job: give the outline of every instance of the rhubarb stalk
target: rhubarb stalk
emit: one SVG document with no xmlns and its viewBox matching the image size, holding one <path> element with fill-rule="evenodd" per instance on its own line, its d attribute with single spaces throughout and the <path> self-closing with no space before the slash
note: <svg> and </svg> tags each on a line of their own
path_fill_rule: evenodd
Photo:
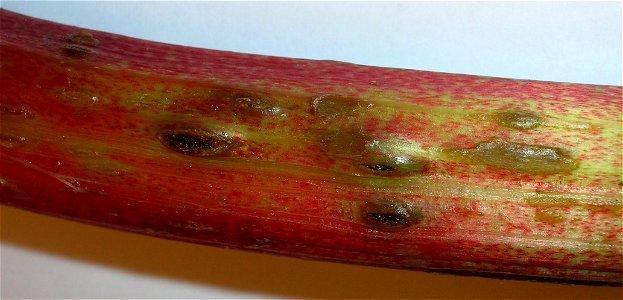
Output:
<svg viewBox="0 0 623 300">
<path fill-rule="evenodd" d="M 307 258 L 386 267 L 587 283 L 620 284 L 623 279 L 622 120 L 622 87 L 518 80 L 364 66 L 337 62 L 270 57 L 168 45 L 57 24 L 1 10 L 0 55 L 0 204 L 112 228 L 195 243 Z"/>
</svg>

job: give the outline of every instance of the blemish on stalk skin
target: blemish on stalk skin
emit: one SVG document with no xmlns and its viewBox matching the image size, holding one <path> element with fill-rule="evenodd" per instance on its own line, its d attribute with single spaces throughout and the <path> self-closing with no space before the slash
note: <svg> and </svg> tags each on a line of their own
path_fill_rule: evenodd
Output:
<svg viewBox="0 0 623 300">
<path fill-rule="evenodd" d="M 315 114 L 325 117 L 329 117 L 354 112 L 360 109 L 368 108 L 372 106 L 372 104 L 364 100 L 352 97 L 348 97 L 339 95 L 322 95 L 314 99 L 312 103 L 313 110 Z"/>
<path fill-rule="evenodd" d="M 27 107 L 23 106 L 14 106 L 5 104 L 1 104 L 0 107 L 0 113 L 2 114 L 18 116 L 22 115 L 24 119 L 30 119 L 34 118 L 35 115 Z"/>
<path fill-rule="evenodd" d="M 361 170 L 369 174 L 380 176 L 403 176 L 425 172 L 429 168 L 429 163 L 426 159 L 397 155 L 388 155 L 380 153 L 371 153 L 363 156 L 360 166 Z"/>
<path fill-rule="evenodd" d="M 525 111 L 507 111 L 494 114 L 494 117 L 497 123 L 505 127 L 524 130 L 531 129 L 535 128 L 542 124 L 542 119 L 534 113 Z"/>
<path fill-rule="evenodd" d="M 93 53 L 93 50 L 90 49 L 79 45 L 71 44 L 67 44 L 61 47 L 61 49 L 62 53 L 67 56 L 74 58 L 83 58 L 87 57 Z"/>
<path fill-rule="evenodd" d="M 375 144 L 375 140 L 373 136 L 357 130 L 349 129 L 351 130 L 332 130 L 325 133 L 321 139 L 321 144 L 326 151 L 332 156 L 339 159 L 343 159 L 353 163 L 362 173 L 370 175 L 390 177 L 397 176 L 405 176 L 425 172 L 428 168 L 430 162 L 422 158 L 403 155 L 396 153 L 386 153 L 381 150 L 370 146 Z"/>
<path fill-rule="evenodd" d="M 226 134 L 221 134 L 201 129 L 177 129 L 175 130 L 167 130 L 161 131 L 158 135 L 160 142 L 168 148 L 185 155 L 203 157 L 216 155 L 225 153 L 242 145 L 242 142 L 236 141 Z"/>
<path fill-rule="evenodd" d="M 258 113 L 262 115 L 275 115 L 281 113 L 281 108 L 273 103 L 271 100 L 254 94 L 239 92 L 233 94 L 232 98 L 234 103 L 234 112 L 239 113 Z"/>
<path fill-rule="evenodd" d="M 383 199 L 381 200 L 373 200 L 364 202 L 360 207 L 360 216 L 363 223 L 375 229 L 387 231 L 396 231 L 405 229 L 421 221 L 422 217 L 421 209 L 417 208 L 413 205 L 402 200 L 391 200 Z"/>
<path fill-rule="evenodd" d="M 571 172 L 577 168 L 579 164 L 577 160 L 573 158 L 569 152 L 561 148 L 548 146 L 517 143 L 500 140 L 494 140 L 481 143 L 470 149 L 446 149 L 442 152 L 452 159 L 458 161 L 473 164 L 480 164 L 502 169 L 510 170 L 533 174 L 551 174 Z"/>
<path fill-rule="evenodd" d="M 368 145 L 373 139 L 373 137 L 360 131 L 347 129 L 343 130 L 331 130 L 324 133 L 321 138 L 321 146 L 332 155 L 341 158 L 353 158 L 361 156 L 362 153 L 366 151 Z"/>
<path fill-rule="evenodd" d="M 550 197 L 544 196 L 546 197 L 535 197 L 526 199 L 526 203 L 534 208 L 535 212 L 534 217 L 535 221 L 543 223 L 552 224 L 557 224 L 566 221 L 566 219 L 561 210 L 566 208 L 570 208 L 579 205 L 578 200 L 570 198 L 564 198 Z"/>
<path fill-rule="evenodd" d="M 535 211 L 535 220 L 542 223 L 553 224 L 558 224 L 564 222 L 566 219 L 562 214 L 555 209 L 553 208 L 537 208 Z"/>
<path fill-rule="evenodd" d="M 27 142 L 29 140 L 26 138 L 21 136 L 17 136 L 4 133 L 0 133 L 0 146 L 2 146 L 8 148 L 12 148 L 23 144 Z"/>
<path fill-rule="evenodd" d="M 553 214 L 560 215 L 564 220 L 564 215 L 561 211 L 565 209 L 569 209 L 575 207 L 580 207 L 593 212 L 607 213 L 613 216 L 618 216 L 623 207 L 620 203 L 621 202 L 596 204 L 586 203 L 582 203 L 576 199 L 544 196 L 540 197 L 527 198 L 526 203 L 535 208 L 535 219 L 540 220 L 538 219 L 544 220 L 547 214 L 551 215 Z"/>
<path fill-rule="evenodd" d="M 96 47 L 100 42 L 92 36 L 94 35 L 84 31 L 80 31 L 73 34 L 66 38 L 67 44 L 63 45 L 60 49 L 63 54 L 69 57 L 78 59 L 85 58 L 93 54 L 94 50 L 90 47 Z"/>
<path fill-rule="evenodd" d="M 363 164 L 362 166 L 374 171 L 394 171 L 395 169 L 394 167 L 386 164 L 381 164 L 375 163 L 373 164 Z"/>
<path fill-rule="evenodd" d="M 67 41 L 75 44 L 87 46 L 91 46 L 93 47 L 98 45 L 100 41 L 93 37 L 91 33 L 83 31 L 79 31 L 70 35 L 67 39 Z"/>
</svg>

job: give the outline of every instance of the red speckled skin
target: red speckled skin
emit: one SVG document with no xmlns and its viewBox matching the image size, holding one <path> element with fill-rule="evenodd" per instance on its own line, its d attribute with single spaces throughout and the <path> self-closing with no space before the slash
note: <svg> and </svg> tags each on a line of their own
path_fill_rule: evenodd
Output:
<svg viewBox="0 0 623 300">
<path fill-rule="evenodd" d="M 329 61 L 315 61 L 261 56 L 191 48 L 155 43 L 95 31 L 89 32 L 98 42 L 88 46 L 71 40 L 72 34 L 86 31 L 27 17 L 2 10 L 0 57 L 0 203 L 88 223 L 184 241 L 309 258 L 389 267 L 476 273 L 581 282 L 620 284 L 623 279 L 621 174 L 623 141 L 621 129 L 622 87 L 515 80 L 362 66 Z M 575 156 L 581 165 L 575 171 L 552 174 L 532 174 L 445 159 L 434 149 L 469 149 L 481 142 L 495 139 L 564 148 Z M 353 149 L 327 150 L 326 133 L 328 129 L 370 135 L 381 141 L 401 140 L 401 148 L 428 153 L 431 162 L 423 173 L 404 177 L 388 177 L 366 174 L 342 156 Z M 199 127 L 228 134 L 245 146 L 211 157 L 186 156 L 165 147 L 158 139 L 159 129 Z M 398 200 L 421 208 L 422 218 L 404 230 L 384 230 L 361 221 L 362 203 L 380 199 Z M 528 110 L 540 113 L 547 124 L 531 131 L 504 127 L 489 119 L 492 111 Z M 280 109 L 276 114 L 238 109 L 214 91 L 245 91 L 271 98 Z M 332 93 L 360 99 L 369 106 L 326 116 L 314 113 L 313 98 Z"/>
</svg>

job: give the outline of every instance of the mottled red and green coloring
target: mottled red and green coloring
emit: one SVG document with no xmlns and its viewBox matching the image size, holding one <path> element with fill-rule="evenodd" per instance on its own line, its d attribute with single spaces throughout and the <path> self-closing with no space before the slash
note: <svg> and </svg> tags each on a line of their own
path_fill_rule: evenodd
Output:
<svg viewBox="0 0 623 300">
<path fill-rule="evenodd" d="M 398 268 L 616 284 L 623 280 L 622 125 L 622 87 L 527 81 L 363 66 L 331 61 L 318 61 L 250 55 L 161 44 L 46 22 L 2 10 L 1 15 L 0 70 L 0 199 L 0 203 L 74 220 L 183 241 L 309 258 Z"/>
</svg>

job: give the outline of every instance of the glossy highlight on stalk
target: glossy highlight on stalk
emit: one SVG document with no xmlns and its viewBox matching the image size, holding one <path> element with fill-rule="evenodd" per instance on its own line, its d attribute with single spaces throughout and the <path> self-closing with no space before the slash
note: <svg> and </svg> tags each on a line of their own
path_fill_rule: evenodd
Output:
<svg viewBox="0 0 623 300">
<path fill-rule="evenodd" d="M 71 220 L 181 241 L 306 258 L 384 267 L 564 282 L 618 285 L 623 281 L 622 112 L 622 87 L 518 80 L 365 66 L 338 62 L 281 58 L 168 45 L 62 25 L 0 10 L 0 203 Z"/>
</svg>

